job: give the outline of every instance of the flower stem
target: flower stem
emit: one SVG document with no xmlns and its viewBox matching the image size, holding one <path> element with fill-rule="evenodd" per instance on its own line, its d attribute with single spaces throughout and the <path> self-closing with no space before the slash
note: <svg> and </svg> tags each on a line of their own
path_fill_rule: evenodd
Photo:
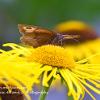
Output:
<svg viewBox="0 0 100 100">
<path fill-rule="evenodd" d="M 48 81 L 49 87 L 47 87 L 43 86 L 42 89 L 39 99 L 40 100 L 45 100 L 48 93 L 48 91 L 52 82 L 53 78 L 51 78 L 49 82 Z"/>
<path fill-rule="evenodd" d="M 68 96 L 67 99 L 68 100 L 73 100 L 72 96 Z"/>
<path fill-rule="evenodd" d="M 49 87 L 42 87 L 42 90 L 40 95 L 39 100 L 45 100 L 47 93 L 49 89 Z M 46 93 L 43 93 L 44 92 Z"/>
</svg>

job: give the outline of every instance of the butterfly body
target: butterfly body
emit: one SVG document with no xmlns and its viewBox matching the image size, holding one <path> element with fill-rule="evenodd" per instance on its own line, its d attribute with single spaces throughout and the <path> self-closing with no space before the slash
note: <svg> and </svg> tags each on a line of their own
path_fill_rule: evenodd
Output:
<svg viewBox="0 0 100 100">
<path fill-rule="evenodd" d="M 77 35 L 76 37 L 69 35 L 64 35 L 57 32 L 52 31 L 47 29 L 36 26 L 31 25 L 19 24 L 18 25 L 19 31 L 21 35 L 22 35 L 20 39 L 22 43 L 23 43 L 27 45 L 34 46 L 32 47 L 37 47 L 43 45 L 49 44 L 58 45 L 63 45 L 64 44 L 66 40 L 70 39 L 77 38 Z"/>
</svg>

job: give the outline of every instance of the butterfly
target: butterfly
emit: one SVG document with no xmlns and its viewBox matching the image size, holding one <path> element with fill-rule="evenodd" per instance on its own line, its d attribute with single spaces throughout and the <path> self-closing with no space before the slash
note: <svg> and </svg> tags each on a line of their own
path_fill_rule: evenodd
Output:
<svg viewBox="0 0 100 100">
<path fill-rule="evenodd" d="M 61 45 L 67 44 L 65 43 L 69 41 L 67 40 L 74 40 L 72 39 L 76 40 L 76 38 L 79 38 L 79 35 L 74 35 L 62 34 L 58 32 L 53 31 L 48 29 L 37 26 L 31 25 L 22 24 L 18 24 L 18 28 L 21 35 L 21 38 L 20 39 L 23 44 L 35 47 L 37 47 L 48 44 L 58 45 L 63 46 Z"/>
</svg>

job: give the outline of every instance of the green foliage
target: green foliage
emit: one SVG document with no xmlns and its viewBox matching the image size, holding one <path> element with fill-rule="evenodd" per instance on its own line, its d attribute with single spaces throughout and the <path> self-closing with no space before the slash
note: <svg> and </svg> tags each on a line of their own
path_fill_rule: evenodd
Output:
<svg viewBox="0 0 100 100">
<path fill-rule="evenodd" d="M 0 1 L 1 3 L 3 10 L 4 8 L 6 12 L 12 20 L 13 20 L 17 23 L 21 23 L 34 24 L 38 25 L 47 26 L 49 27 L 54 25 L 62 21 L 74 19 L 89 21 L 93 20 L 99 17 L 100 17 L 100 0 L 8 0 L 10 3 L 7 2 L 7 3 L 2 0 Z"/>
</svg>

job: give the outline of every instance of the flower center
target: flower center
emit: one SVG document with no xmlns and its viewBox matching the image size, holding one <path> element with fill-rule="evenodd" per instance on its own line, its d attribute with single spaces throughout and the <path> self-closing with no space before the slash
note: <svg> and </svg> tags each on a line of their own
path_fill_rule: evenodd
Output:
<svg viewBox="0 0 100 100">
<path fill-rule="evenodd" d="M 72 57 L 71 58 L 71 54 L 70 56 L 67 51 L 63 47 L 51 45 L 46 45 L 44 46 L 43 46 L 36 48 L 34 52 L 32 52 L 32 56 L 31 54 L 30 59 L 40 63 L 49 65 L 54 66 L 61 68 L 67 68 L 65 67 L 69 68 L 74 67 L 75 62 L 74 61 Z"/>
</svg>

